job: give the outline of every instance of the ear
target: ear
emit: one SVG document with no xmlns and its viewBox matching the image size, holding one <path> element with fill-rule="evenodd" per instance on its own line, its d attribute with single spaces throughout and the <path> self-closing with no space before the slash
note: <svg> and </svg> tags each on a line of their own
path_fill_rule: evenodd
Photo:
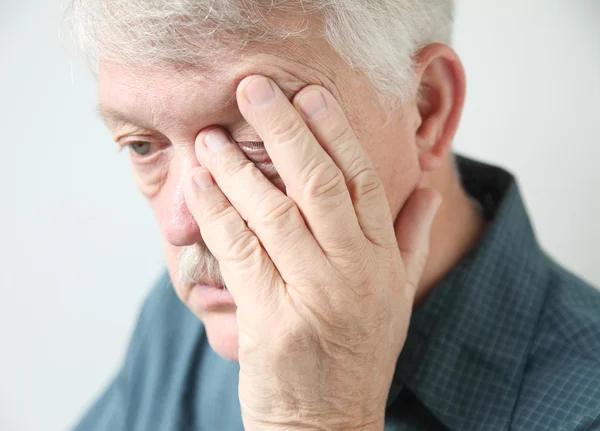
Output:
<svg viewBox="0 0 600 431">
<path fill-rule="evenodd" d="M 466 78 L 462 64 L 456 53 L 449 46 L 440 44 L 433 44 L 424 48 L 417 54 L 415 65 L 416 71 L 415 78 L 417 82 L 416 104 L 420 121 L 416 123 L 416 142 L 419 152 L 419 163 L 423 171 L 432 171 L 438 169 L 449 152 L 459 123 L 463 108 L 466 88 Z"/>
</svg>

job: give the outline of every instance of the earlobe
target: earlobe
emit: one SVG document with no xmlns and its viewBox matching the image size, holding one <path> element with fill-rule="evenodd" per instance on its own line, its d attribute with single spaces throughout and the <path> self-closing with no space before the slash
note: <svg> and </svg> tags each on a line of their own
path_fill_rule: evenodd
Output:
<svg viewBox="0 0 600 431">
<path fill-rule="evenodd" d="M 419 151 L 419 161 L 422 171 L 432 171 L 438 169 L 450 151 L 452 144 L 461 116 L 464 102 L 466 82 L 464 71 L 461 63 L 455 52 L 448 45 L 434 44 L 426 47 L 418 54 L 416 60 L 419 83 L 416 103 L 420 120 L 418 127 L 415 132 L 416 140 Z"/>
</svg>

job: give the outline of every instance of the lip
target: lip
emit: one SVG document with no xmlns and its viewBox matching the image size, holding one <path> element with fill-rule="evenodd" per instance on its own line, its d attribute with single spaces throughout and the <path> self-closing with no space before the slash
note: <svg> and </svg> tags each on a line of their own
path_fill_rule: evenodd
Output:
<svg viewBox="0 0 600 431">
<path fill-rule="evenodd" d="M 217 285 L 195 284 L 192 287 L 190 292 L 195 302 L 203 309 L 207 310 L 228 309 L 235 308 L 235 302 L 229 291 L 225 288 Z"/>
</svg>

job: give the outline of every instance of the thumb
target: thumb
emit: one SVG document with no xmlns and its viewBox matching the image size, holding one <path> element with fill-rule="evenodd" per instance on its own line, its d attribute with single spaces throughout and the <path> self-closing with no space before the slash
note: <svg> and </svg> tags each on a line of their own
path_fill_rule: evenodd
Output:
<svg viewBox="0 0 600 431">
<path fill-rule="evenodd" d="M 429 255 L 430 235 L 431 229 L 437 213 L 442 203 L 442 196 L 432 188 L 421 188 L 413 192 L 402 209 L 395 223 L 396 238 L 404 265 L 407 283 L 416 291 Z"/>
</svg>

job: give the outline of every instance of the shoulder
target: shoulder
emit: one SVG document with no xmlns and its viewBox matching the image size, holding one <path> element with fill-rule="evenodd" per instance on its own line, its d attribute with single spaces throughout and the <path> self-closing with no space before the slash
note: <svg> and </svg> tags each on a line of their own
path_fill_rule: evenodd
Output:
<svg viewBox="0 0 600 431">
<path fill-rule="evenodd" d="M 205 346 L 203 325 L 181 302 L 175 293 L 166 270 L 159 278 L 148 295 L 141 310 L 123 367 L 121 371 L 128 405 L 128 419 L 137 426 L 131 429 L 157 429 L 156 423 L 162 424 L 159 429 L 189 429 L 181 422 L 186 420 L 188 405 L 182 397 L 190 391 L 195 382 L 191 378 L 197 365 L 198 356 Z"/>
<path fill-rule="evenodd" d="M 539 325 L 539 335 L 540 339 L 549 338 L 556 338 L 556 342 L 562 342 L 577 355 L 586 357 L 600 365 L 600 310 L 600 291 L 556 264 L 551 262 L 549 269 L 549 282 L 548 295 Z"/>
<path fill-rule="evenodd" d="M 188 390 L 189 378 L 189 370 L 195 366 L 195 360 L 198 352 L 204 346 L 203 327 L 199 320 L 178 300 L 166 271 L 160 277 L 146 298 L 139 314 L 123 365 L 109 386 L 90 408 L 75 429 L 79 431 L 88 430 L 109 430 L 113 431 L 128 430 L 166 429 L 174 430 L 191 428 L 185 424 L 185 406 L 181 398 Z"/>
<path fill-rule="evenodd" d="M 523 378 L 523 382 L 517 407 L 515 419 L 524 425 L 523 429 L 536 429 L 532 425 L 546 424 L 544 429 L 577 430 L 600 429 L 600 292 L 580 279 L 554 263 L 548 262 L 547 295 L 532 342 Z"/>
</svg>

